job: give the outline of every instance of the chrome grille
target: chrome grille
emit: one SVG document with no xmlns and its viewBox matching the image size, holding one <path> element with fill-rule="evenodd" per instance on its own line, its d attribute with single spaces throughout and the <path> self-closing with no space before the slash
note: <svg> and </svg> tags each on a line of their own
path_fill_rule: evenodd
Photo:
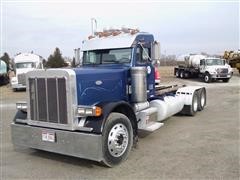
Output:
<svg viewBox="0 0 240 180">
<path fill-rule="evenodd" d="M 221 68 L 217 69 L 218 73 L 223 74 L 228 73 L 228 68 Z"/>
<path fill-rule="evenodd" d="M 31 120 L 47 122 L 54 123 L 63 124 L 67 124 L 67 108 L 66 83 L 66 79 L 62 77 L 63 78 L 29 78 L 29 82 L 30 110 L 30 116 Z"/>
<path fill-rule="evenodd" d="M 19 84 L 26 85 L 26 74 L 22 73 L 24 74 L 19 74 L 17 75 L 18 81 Z"/>
</svg>

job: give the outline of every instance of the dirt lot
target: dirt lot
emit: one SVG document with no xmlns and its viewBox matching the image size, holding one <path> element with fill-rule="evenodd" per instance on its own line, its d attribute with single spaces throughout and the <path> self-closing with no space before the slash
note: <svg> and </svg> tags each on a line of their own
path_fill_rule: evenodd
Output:
<svg viewBox="0 0 240 180">
<path fill-rule="evenodd" d="M 239 130 L 240 88 L 240 77 L 236 72 L 229 83 L 216 82 L 210 84 L 206 84 L 198 80 L 184 80 L 174 78 L 172 74 L 172 67 L 161 67 L 162 82 L 182 83 L 190 85 L 201 85 L 206 86 L 208 102 L 204 111 L 196 113 L 196 117 L 174 116 L 165 121 L 165 125 L 155 132 L 143 138 L 140 138 L 137 148 L 133 149 L 127 161 L 114 168 L 107 168 L 95 162 L 82 159 L 19 147 L 14 148 L 11 142 L 10 129 L 10 124 L 16 111 L 14 102 L 25 99 L 25 92 L 12 92 L 11 88 L 6 86 L 0 88 L 0 100 L 1 114 L 0 118 L 1 136 L 1 166 L 0 179 L 239 179 L 240 156 L 239 145 L 240 145 Z"/>
</svg>

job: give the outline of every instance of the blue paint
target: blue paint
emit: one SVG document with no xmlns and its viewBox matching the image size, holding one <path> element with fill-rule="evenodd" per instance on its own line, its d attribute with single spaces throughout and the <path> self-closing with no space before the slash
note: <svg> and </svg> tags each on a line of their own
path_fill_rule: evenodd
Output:
<svg viewBox="0 0 240 180">
<path fill-rule="evenodd" d="M 145 66 L 150 68 L 151 72 L 147 75 L 147 79 L 148 99 L 149 99 L 155 95 L 155 79 L 154 74 L 155 76 L 154 68 L 151 63 L 152 62 L 147 62 L 143 64 L 138 64 L 136 57 L 136 50 L 139 46 L 138 42 L 143 42 L 144 44 L 143 46 L 150 49 L 151 48 L 151 44 L 154 40 L 153 35 L 149 34 L 139 34 L 136 38 L 132 46 L 132 53 L 131 62 L 128 64 L 104 64 L 84 65 L 83 67 L 73 69 L 76 73 L 77 82 L 77 93 L 78 105 L 94 105 L 99 103 L 108 102 L 114 102 L 123 101 L 130 102 L 130 96 L 127 91 L 128 87 L 131 83 L 130 68 L 136 66 Z"/>
<path fill-rule="evenodd" d="M 107 68 L 103 67 L 99 68 L 89 67 L 85 67 L 81 68 L 74 69 L 75 73 L 76 71 L 77 85 L 77 94 L 78 104 L 81 105 L 92 105 L 97 104 L 101 102 L 110 102 L 119 101 L 121 100 L 128 101 L 128 97 L 126 89 L 127 83 L 127 71 L 129 71 L 129 69 L 123 67 L 121 68 Z"/>
</svg>

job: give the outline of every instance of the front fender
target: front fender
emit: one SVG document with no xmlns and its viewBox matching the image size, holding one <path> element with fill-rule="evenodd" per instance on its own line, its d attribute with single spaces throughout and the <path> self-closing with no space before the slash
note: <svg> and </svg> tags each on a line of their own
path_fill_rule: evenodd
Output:
<svg viewBox="0 0 240 180">
<path fill-rule="evenodd" d="M 137 131 L 137 122 L 135 114 L 132 108 L 127 102 L 123 101 L 118 101 L 120 102 L 107 102 L 96 105 L 102 108 L 102 115 L 99 117 L 87 117 L 85 124 L 85 127 L 88 127 L 93 128 L 93 132 L 101 134 L 103 130 L 105 123 L 108 117 L 111 112 L 119 112 L 125 114 L 130 120 L 133 126 L 133 129 Z"/>
</svg>

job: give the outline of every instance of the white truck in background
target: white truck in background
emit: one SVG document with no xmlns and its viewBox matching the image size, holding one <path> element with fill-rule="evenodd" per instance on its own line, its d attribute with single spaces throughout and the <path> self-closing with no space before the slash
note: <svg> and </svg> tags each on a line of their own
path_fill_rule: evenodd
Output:
<svg viewBox="0 0 240 180">
<path fill-rule="evenodd" d="M 233 72 L 232 69 L 229 64 L 228 65 L 225 59 L 224 59 L 213 57 L 206 57 L 208 56 L 193 54 L 195 55 L 188 55 L 184 57 L 184 64 L 174 68 L 174 73 L 176 77 L 185 78 L 198 78 L 196 77 L 202 78 L 204 82 L 208 83 L 212 81 L 218 80 L 222 80 L 224 82 L 228 82 L 231 77 Z"/>
<path fill-rule="evenodd" d="M 43 59 L 41 56 L 31 53 L 21 53 L 17 55 L 16 55 L 13 60 L 15 76 L 11 78 L 10 82 L 13 89 L 15 91 L 19 89 L 25 89 L 26 87 L 26 73 L 35 69 L 43 69 Z"/>
</svg>

